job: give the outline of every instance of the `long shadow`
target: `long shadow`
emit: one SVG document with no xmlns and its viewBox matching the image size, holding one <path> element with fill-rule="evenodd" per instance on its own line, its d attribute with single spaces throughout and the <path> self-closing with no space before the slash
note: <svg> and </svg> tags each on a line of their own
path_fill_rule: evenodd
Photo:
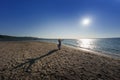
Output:
<svg viewBox="0 0 120 80">
<path fill-rule="evenodd" d="M 25 72 L 31 72 L 28 70 L 31 70 L 31 67 L 36 61 L 41 59 L 45 57 L 50 55 L 55 52 L 59 50 L 57 49 L 55 49 L 48 52 L 48 53 L 39 57 L 30 59 L 27 59 L 27 61 L 18 65 L 17 66 L 12 68 L 11 70 L 13 70 L 21 67 L 27 64 L 30 64 L 26 67 Z"/>
</svg>

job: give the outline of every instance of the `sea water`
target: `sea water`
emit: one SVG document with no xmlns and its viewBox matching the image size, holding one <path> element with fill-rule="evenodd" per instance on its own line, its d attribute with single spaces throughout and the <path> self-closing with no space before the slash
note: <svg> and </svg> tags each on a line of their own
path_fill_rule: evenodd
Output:
<svg viewBox="0 0 120 80">
<path fill-rule="evenodd" d="M 94 51 L 103 53 L 108 54 L 109 54 L 120 57 L 120 38 L 100 38 L 102 39 L 98 38 L 100 39 L 64 39 L 62 40 L 62 44 L 74 47 L 79 48 L 81 48 Z M 57 43 L 57 39 L 43 39 L 45 40 L 41 40 L 39 41 L 50 42 Z"/>
</svg>

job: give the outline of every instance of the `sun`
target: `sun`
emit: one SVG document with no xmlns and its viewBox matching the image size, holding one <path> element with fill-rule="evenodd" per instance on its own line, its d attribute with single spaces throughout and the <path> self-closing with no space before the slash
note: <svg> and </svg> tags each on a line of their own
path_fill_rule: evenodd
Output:
<svg viewBox="0 0 120 80">
<path fill-rule="evenodd" d="M 91 19 L 89 18 L 84 18 L 84 20 L 83 18 L 81 22 L 83 26 L 87 26 L 90 25 L 91 21 Z"/>
</svg>

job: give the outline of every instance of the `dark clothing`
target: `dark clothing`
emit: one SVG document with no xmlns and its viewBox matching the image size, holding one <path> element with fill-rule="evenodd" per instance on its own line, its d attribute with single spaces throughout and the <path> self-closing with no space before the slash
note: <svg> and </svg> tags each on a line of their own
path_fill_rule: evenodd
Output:
<svg viewBox="0 0 120 80">
<path fill-rule="evenodd" d="M 61 40 L 59 38 L 58 43 L 58 48 L 60 51 L 61 47 Z"/>
</svg>

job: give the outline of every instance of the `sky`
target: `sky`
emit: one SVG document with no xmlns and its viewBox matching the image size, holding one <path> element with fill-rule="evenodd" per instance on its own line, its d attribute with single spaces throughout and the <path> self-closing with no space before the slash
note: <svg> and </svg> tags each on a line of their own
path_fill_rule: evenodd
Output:
<svg viewBox="0 0 120 80">
<path fill-rule="evenodd" d="M 29 36 L 43 38 L 101 38 L 116 37 L 120 37 L 120 0 L 0 0 L 0 34 L 18 36 Z M 81 22 L 86 18 L 90 20 L 90 23 L 87 25 L 82 25 L 82 23 Z"/>
</svg>

